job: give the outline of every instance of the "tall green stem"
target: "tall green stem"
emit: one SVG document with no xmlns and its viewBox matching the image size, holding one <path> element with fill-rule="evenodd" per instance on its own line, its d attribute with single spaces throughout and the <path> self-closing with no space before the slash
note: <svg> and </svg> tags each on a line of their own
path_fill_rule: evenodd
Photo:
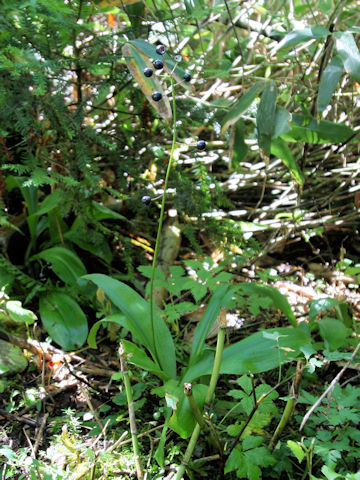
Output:
<svg viewBox="0 0 360 480">
<path fill-rule="evenodd" d="M 150 318 L 152 334 L 152 338 L 156 359 L 158 361 L 158 353 L 156 345 L 154 322 L 154 306 L 153 295 L 156 266 L 160 243 L 165 209 L 166 196 L 167 188 L 173 160 L 176 144 L 177 129 L 176 126 L 176 103 L 174 81 L 171 76 L 172 101 L 173 127 L 173 132 L 172 145 L 169 159 L 164 184 L 164 193 L 162 198 L 159 221 L 156 240 L 153 259 L 150 283 Z"/>
</svg>

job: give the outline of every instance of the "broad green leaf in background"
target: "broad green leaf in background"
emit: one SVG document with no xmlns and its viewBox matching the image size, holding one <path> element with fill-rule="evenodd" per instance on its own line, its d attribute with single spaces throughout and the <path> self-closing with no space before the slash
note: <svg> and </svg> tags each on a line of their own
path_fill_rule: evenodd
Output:
<svg viewBox="0 0 360 480">
<path fill-rule="evenodd" d="M 327 37 L 330 33 L 330 31 L 322 26 L 316 25 L 317 26 L 308 27 L 304 29 L 300 30 L 296 30 L 288 34 L 281 40 L 277 46 L 276 50 L 279 50 L 285 48 L 293 47 L 299 44 L 307 41 L 313 39 L 319 39 Z"/>
<path fill-rule="evenodd" d="M 66 351 L 77 349 L 83 345 L 86 340 L 88 332 L 88 328 L 87 319 L 84 313 L 76 301 L 66 294 L 59 292 L 53 292 L 40 298 L 40 315 L 44 327 L 52 339 Z"/>
<path fill-rule="evenodd" d="M 233 296 L 233 292 L 228 285 L 223 285 L 218 288 L 212 296 L 203 316 L 195 330 L 192 345 L 192 350 L 190 360 L 190 365 L 196 363 L 202 353 L 205 343 L 206 338 L 212 326 L 219 315 L 221 306 L 226 306 Z"/>
<path fill-rule="evenodd" d="M 6 310 L 13 321 L 21 323 L 30 324 L 37 320 L 37 316 L 31 311 L 22 307 L 21 301 L 8 301 L 5 305 Z"/>
<path fill-rule="evenodd" d="M 265 297 L 270 298 L 272 303 L 274 307 L 279 309 L 288 319 L 293 326 L 298 327 L 295 315 L 285 295 L 282 294 L 279 290 L 274 287 L 257 283 L 250 283 L 246 282 L 239 285 L 239 289 L 242 293 L 247 295 L 256 294 L 261 297 Z"/>
<path fill-rule="evenodd" d="M 61 205 L 62 206 L 68 202 L 69 202 L 68 195 L 64 191 L 60 189 L 55 189 L 52 193 L 45 197 L 44 201 L 42 202 L 40 207 L 36 211 L 32 213 L 32 216 L 40 216 L 45 214 L 51 211 L 55 208 Z"/>
<path fill-rule="evenodd" d="M 234 124 L 239 120 L 241 116 L 251 105 L 255 99 L 260 93 L 264 85 L 264 81 L 261 81 L 256 83 L 243 95 L 239 99 L 236 104 L 228 113 L 225 117 L 222 122 L 222 126 L 221 135 L 224 136 L 229 127 Z"/>
<path fill-rule="evenodd" d="M 220 372 L 224 374 L 230 374 L 239 375 L 251 373 L 258 373 L 268 371 L 278 367 L 282 364 L 291 361 L 300 354 L 300 348 L 312 342 L 310 336 L 305 330 L 300 328 L 282 327 L 275 329 L 271 329 L 257 332 L 234 344 L 224 349 Z M 183 378 L 183 382 L 191 382 L 203 375 L 207 375 L 211 373 L 213 365 L 213 356 L 206 355 L 188 369 Z"/>
<path fill-rule="evenodd" d="M 21 372 L 26 369 L 28 363 L 26 358 L 21 348 L 10 343 L 0 339 L 0 376 L 10 374 Z"/>
<path fill-rule="evenodd" d="M 337 350 L 342 347 L 346 347 L 346 340 L 350 333 L 351 335 L 351 329 L 347 328 L 344 323 L 334 318 L 321 318 L 317 323 L 319 327 L 320 333 L 323 338 L 325 342 L 325 348 L 331 351 Z"/>
<path fill-rule="evenodd" d="M 294 179 L 299 185 L 303 186 L 305 181 L 304 176 L 295 159 L 293 156 L 291 151 L 287 144 L 282 138 L 278 137 L 279 138 L 273 138 L 271 144 L 271 154 L 281 159 L 288 168 L 291 174 Z"/>
<path fill-rule="evenodd" d="M 291 129 L 290 122 L 292 117 L 290 113 L 282 107 L 277 105 L 275 115 L 275 123 L 273 135 L 273 139 L 287 132 Z"/>
<path fill-rule="evenodd" d="M 317 315 L 322 312 L 330 309 L 339 305 L 343 304 L 345 302 L 342 300 L 338 300 L 331 298 L 319 298 L 321 299 L 311 301 L 310 305 L 309 314 L 309 318 L 310 322 L 313 322 Z"/>
<path fill-rule="evenodd" d="M 336 50 L 343 63 L 345 70 L 358 82 L 360 82 L 360 53 L 352 33 L 346 32 L 336 32 L 334 34 Z"/>
<path fill-rule="evenodd" d="M 326 120 L 322 120 L 319 122 L 314 118 L 309 119 L 301 114 L 292 114 L 291 130 L 281 136 L 285 141 L 292 142 L 304 142 L 316 144 L 331 143 L 341 143 L 347 141 L 355 132 L 349 127 L 345 125 L 332 122 Z"/>
<path fill-rule="evenodd" d="M 43 251 L 33 256 L 31 260 L 40 258 L 51 263 L 51 268 L 62 281 L 71 285 L 77 285 L 79 278 L 87 273 L 83 263 L 75 253 L 70 250 L 63 247 L 53 247 Z"/>
<path fill-rule="evenodd" d="M 318 94 L 317 103 L 319 112 L 323 112 L 329 104 L 332 96 L 336 89 L 336 87 L 343 72 L 343 62 L 339 56 L 335 56 L 327 66 L 323 72 L 321 78 Z"/>
<path fill-rule="evenodd" d="M 265 85 L 261 98 L 257 113 L 256 120 L 258 140 L 259 146 L 266 154 L 270 154 L 271 146 L 271 140 L 275 130 L 276 108 L 277 90 L 275 82 L 271 81 Z"/>
<path fill-rule="evenodd" d="M 77 217 L 74 222 L 69 231 L 63 234 L 63 237 L 79 246 L 81 248 L 104 260 L 106 262 L 110 264 L 112 259 L 112 253 L 106 238 L 99 232 L 91 228 L 85 223 L 81 217 Z"/>
<path fill-rule="evenodd" d="M 239 119 L 233 128 L 235 128 L 234 136 L 232 144 L 230 148 L 232 161 L 231 164 L 233 169 L 236 169 L 240 163 L 244 160 L 246 156 L 248 151 L 248 147 L 245 141 L 245 125 L 242 119 Z"/>
<path fill-rule="evenodd" d="M 149 350 L 153 358 L 167 375 L 171 378 L 176 378 L 176 365 L 175 350 L 173 340 L 169 330 L 164 321 L 156 311 L 154 313 L 154 330 L 155 338 L 153 339 L 150 317 L 150 308 L 148 302 L 129 286 L 108 276 L 101 274 L 93 274 L 82 277 L 86 280 L 90 280 L 103 290 L 112 303 L 126 316 L 128 324 L 128 328 L 135 337 L 137 336 L 137 332 L 141 332 L 141 338 L 136 338 L 140 342 Z"/>
<path fill-rule="evenodd" d="M 145 77 L 143 72 L 145 67 L 151 66 L 150 60 L 133 45 L 127 42 L 122 48 L 122 52 L 129 70 L 144 94 L 150 103 L 164 119 L 170 122 L 172 118 L 172 112 L 168 97 L 164 92 L 162 86 L 154 74 L 151 78 Z M 162 95 L 162 99 L 156 103 L 152 98 L 152 94 L 154 91 L 159 91 Z"/>
<path fill-rule="evenodd" d="M 95 201 L 92 201 L 90 205 L 87 209 L 87 214 L 92 218 L 98 220 L 107 220 L 107 219 L 127 221 L 127 218 L 115 211 Z"/>
</svg>

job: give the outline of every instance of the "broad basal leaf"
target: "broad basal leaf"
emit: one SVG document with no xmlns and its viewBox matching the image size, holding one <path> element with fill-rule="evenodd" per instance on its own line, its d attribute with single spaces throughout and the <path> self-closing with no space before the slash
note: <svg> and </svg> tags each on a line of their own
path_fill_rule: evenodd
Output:
<svg viewBox="0 0 360 480">
<path fill-rule="evenodd" d="M 53 292 L 40 298 L 40 315 L 44 327 L 52 339 L 66 351 L 77 349 L 83 345 L 86 340 L 88 332 L 88 328 L 87 319 L 84 313 L 76 301 L 66 294 L 58 292 Z"/>
<path fill-rule="evenodd" d="M 63 247 L 53 247 L 43 251 L 32 257 L 32 259 L 40 258 L 51 264 L 51 268 L 61 280 L 71 285 L 77 285 L 80 277 L 86 274 L 86 268 L 78 256 L 70 250 Z"/>
<path fill-rule="evenodd" d="M 104 291 L 106 295 L 111 301 L 127 318 L 127 327 L 138 341 L 144 345 L 150 352 L 153 358 L 167 375 L 171 378 L 176 378 L 176 364 L 174 344 L 169 330 L 167 326 L 155 309 L 153 317 L 154 321 L 154 331 L 153 331 L 150 318 L 150 308 L 148 302 L 129 286 L 108 276 L 101 274 L 93 274 L 82 277 L 91 281 Z"/>
</svg>

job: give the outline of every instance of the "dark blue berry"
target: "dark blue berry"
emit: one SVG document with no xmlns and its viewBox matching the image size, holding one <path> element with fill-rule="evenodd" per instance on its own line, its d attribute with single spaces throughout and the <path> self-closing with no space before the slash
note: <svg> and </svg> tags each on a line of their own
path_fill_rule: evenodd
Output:
<svg viewBox="0 0 360 480">
<path fill-rule="evenodd" d="M 190 73 L 186 72 L 184 75 L 184 77 L 183 77 L 186 82 L 190 82 L 192 77 L 191 77 Z"/>
<path fill-rule="evenodd" d="M 153 75 L 153 71 L 152 68 L 148 67 L 147 67 L 145 68 L 144 69 L 144 75 L 147 77 L 151 77 Z"/>
<path fill-rule="evenodd" d="M 199 140 L 197 143 L 197 149 L 202 151 L 206 149 L 206 142 L 203 140 Z"/>
<path fill-rule="evenodd" d="M 163 66 L 163 61 L 160 59 L 156 59 L 153 63 L 153 65 L 156 70 L 160 70 L 162 69 L 164 65 Z"/>
<path fill-rule="evenodd" d="M 165 46 L 161 44 L 156 46 L 156 53 L 159 55 L 164 55 L 164 54 L 166 50 Z"/>
<path fill-rule="evenodd" d="M 141 200 L 143 204 L 148 205 L 151 203 L 151 197 L 148 195 L 144 195 Z"/>
<path fill-rule="evenodd" d="M 158 91 L 156 91 L 152 93 L 152 99 L 156 102 L 161 100 L 162 98 L 162 94 Z"/>
</svg>

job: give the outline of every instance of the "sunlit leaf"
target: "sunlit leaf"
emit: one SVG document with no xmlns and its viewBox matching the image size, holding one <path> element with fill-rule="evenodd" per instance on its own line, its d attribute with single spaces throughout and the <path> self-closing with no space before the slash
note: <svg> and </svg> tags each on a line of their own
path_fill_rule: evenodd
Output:
<svg viewBox="0 0 360 480">
<path fill-rule="evenodd" d="M 158 112 L 164 119 L 170 122 L 172 117 L 172 112 L 169 100 L 156 76 L 146 77 L 143 72 L 145 67 L 150 66 L 151 64 L 149 59 L 135 47 L 132 44 L 128 43 L 122 47 L 122 52 L 125 58 L 129 70 L 149 102 Z M 152 99 L 152 94 L 155 90 L 162 94 L 161 100 L 156 102 Z"/>
<path fill-rule="evenodd" d="M 15 300 L 6 302 L 5 308 L 12 320 L 16 322 L 28 324 L 32 324 L 33 322 L 37 320 L 37 316 L 31 311 L 27 309 L 23 308 L 21 302 Z"/>
<path fill-rule="evenodd" d="M 311 118 L 310 120 L 301 114 L 292 114 L 291 130 L 281 136 L 285 140 L 291 142 L 304 142 L 316 144 L 331 143 L 340 143 L 348 141 L 354 133 L 354 130 L 345 125 L 332 122 L 325 120 L 318 122 L 315 118 Z"/>
</svg>

